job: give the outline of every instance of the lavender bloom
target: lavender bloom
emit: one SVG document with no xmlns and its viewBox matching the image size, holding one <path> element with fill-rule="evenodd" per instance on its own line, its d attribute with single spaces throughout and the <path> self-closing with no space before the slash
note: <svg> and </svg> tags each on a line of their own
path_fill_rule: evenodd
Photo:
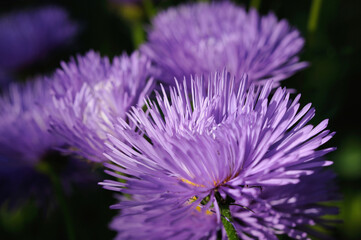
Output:
<svg viewBox="0 0 361 240">
<path fill-rule="evenodd" d="M 278 88 L 271 96 L 272 83 L 268 82 L 264 87 L 252 84 L 247 92 L 247 82 L 243 78 L 239 83 L 224 72 L 211 76 L 208 80 L 206 89 L 201 78 L 190 79 L 192 96 L 188 98 L 186 79 L 183 85 L 176 84 L 176 88 L 171 88 L 168 96 L 163 88 L 163 96 L 157 93 L 157 103 L 148 101 L 146 113 L 140 108 L 133 108 L 128 116 L 138 131 L 121 119 L 116 127 L 116 135 L 109 136 L 107 156 L 114 164 L 104 164 L 110 169 L 109 174 L 126 181 L 105 181 L 101 184 L 108 189 L 133 195 L 133 200 L 123 201 L 112 207 L 123 209 L 120 219 L 129 215 L 144 214 L 144 217 L 135 216 L 130 219 L 137 219 L 145 223 L 176 227 L 180 220 L 188 219 L 196 211 L 213 216 L 213 226 L 220 228 L 220 212 L 216 197 L 229 198 L 245 208 L 237 206 L 239 213 L 232 208 L 236 218 L 240 218 L 235 227 L 244 238 L 248 235 L 266 239 L 285 232 L 291 236 L 305 237 L 306 232 L 299 230 L 303 224 L 313 224 L 326 210 L 305 204 L 304 194 L 312 181 L 302 180 L 308 176 L 321 177 L 328 180 L 312 187 L 325 190 L 330 178 L 319 173 L 322 168 L 333 163 L 322 158 L 327 153 L 335 148 L 317 149 L 334 135 L 326 129 L 327 119 L 315 127 L 306 124 L 314 115 L 314 111 L 309 104 L 300 110 L 299 95 L 292 101 L 287 89 Z M 132 233 L 114 223 L 113 229 L 120 230 L 120 236 L 124 237 L 130 234 L 136 238 L 142 233 Z M 328 200 L 331 198 L 315 195 L 311 200 L 316 202 Z M 286 208 L 288 203 L 301 212 L 283 211 L 282 207 Z M 301 195 L 297 196 L 289 186 L 299 186 Z M 295 197 L 278 208 L 277 201 Z M 192 233 L 191 223 L 184 227 Z M 252 212 L 244 208 L 252 209 L 255 213 L 251 216 Z M 262 220 L 267 224 L 262 228 Z M 181 232 L 186 229 L 175 228 Z M 269 216 L 264 215 L 269 212 Z"/>
<path fill-rule="evenodd" d="M 16 12 L 5 15 L 0 18 L 0 73 L 3 71 L 9 72 L 14 71 L 37 60 L 46 56 L 51 51 L 60 46 L 68 44 L 76 34 L 78 27 L 74 22 L 70 21 L 68 14 L 64 9 L 54 6 L 48 6 L 40 8 Z"/>
<path fill-rule="evenodd" d="M 52 108 L 49 82 L 45 79 L 38 79 L 34 81 L 30 81 L 23 85 L 13 84 L 9 87 L 9 92 L 0 98 L 0 112 L 1 116 L 0 127 L 0 144 L 1 146 L 0 155 L 19 161 L 25 160 L 28 164 L 32 165 L 36 164 L 39 160 L 48 150 L 53 148 L 62 144 L 62 142 L 59 138 L 55 137 L 48 133 L 49 125 L 49 115 Z M 49 104 L 44 106 L 44 103 Z"/>
<path fill-rule="evenodd" d="M 298 55 L 304 44 L 304 40 L 297 29 L 290 27 L 286 20 L 278 21 L 275 15 L 271 13 L 262 17 L 253 9 L 247 13 L 244 9 L 236 6 L 229 2 L 208 3 L 200 3 L 172 8 L 161 13 L 152 21 L 152 28 L 149 33 L 148 42 L 140 49 L 155 62 L 162 72 L 159 77 L 164 83 L 173 84 L 173 78 L 181 79 L 192 74 L 208 74 L 215 70 L 221 71 L 225 66 L 236 78 L 240 78 L 243 73 L 248 73 L 250 81 L 265 82 L 261 80 L 272 78 L 275 86 L 279 85 L 279 81 L 289 77 L 297 71 L 306 67 L 307 63 L 299 61 Z"/>
<path fill-rule="evenodd" d="M 34 81 L 28 81 L 25 85 L 14 84 L 10 85 L 9 90 L 0 97 L 0 161 L 1 165 L 0 176 L 0 203 L 9 198 L 12 205 L 31 196 L 35 196 L 39 201 L 43 201 L 51 195 L 51 184 L 48 176 L 39 171 L 39 167 L 46 161 L 59 161 L 56 166 L 60 166 L 58 170 L 63 185 L 68 192 L 70 182 L 82 182 L 92 179 L 89 174 L 82 174 L 82 180 L 78 177 L 81 172 L 85 173 L 85 165 L 75 160 L 69 161 L 65 159 L 60 159 L 54 148 L 59 147 L 64 144 L 62 140 L 48 132 L 49 126 L 49 116 L 53 109 L 52 98 L 50 92 L 50 84 L 47 79 L 40 78 Z"/>
<path fill-rule="evenodd" d="M 78 56 L 77 60 L 73 59 L 68 63 L 62 63 L 62 68 L 55 73 L 54 78 L 54 100 L 56 108 L 62 113 L 52 117 L 52 128 L 53 132 L 61 135 L 69 145 L 77 149 L 71 149 L 86 158 L 95 161 L 103 161 L 105 158 L 102 153 L 104 148 L 103 144 L 106 139 L 106 134 L 113 133 L 113 124 L 116 118 L 125 118 L 126 111 L 132 106 L 142 101 L 144 95 L 149 93 L 152 88 L 152 80 L 147 81 L 151 73 L 151 68 L 150 61 L 144 56 L 136 52 L 129 57 L 125 54 L 119 57 L 115 57 L 111 64 L 108 58 L 103 58 L 97 53 L 91 51 L 84 56 Z"/>
</svg>

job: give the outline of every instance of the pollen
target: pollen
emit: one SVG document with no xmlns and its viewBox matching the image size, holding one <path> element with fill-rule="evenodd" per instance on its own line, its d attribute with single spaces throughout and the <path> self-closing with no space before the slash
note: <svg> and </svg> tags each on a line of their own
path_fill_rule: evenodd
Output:
<svg viewBox="0 0 361 240">
<path fill-rule="evenodd" d="M 206 210 L 206 215 L 213 215 L 213 212 L 209 211 L 211 210 Z M 197 206 L 196 209 L 198 212 L 201 212 L 201 207 L 199 206 Z"/>
<path fill-rule="evenodd" d="M 183 182 L 193 186 L 200 187 L 206 187 L 202 184 L 198 184 L 190 181 L 184 178 L 179 179 Z"/>
</svg>

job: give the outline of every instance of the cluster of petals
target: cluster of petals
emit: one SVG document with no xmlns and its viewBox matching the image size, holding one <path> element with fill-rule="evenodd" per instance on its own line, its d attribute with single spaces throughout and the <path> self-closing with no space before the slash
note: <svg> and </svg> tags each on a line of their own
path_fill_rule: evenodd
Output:
<svg viewBox="0 0 361 240">
<path fill-rule="evenodd" d="M 332 173 L 319 173 L 324 167 L 333 163 L 322 158 L 334 148 L 317 149 L 334 135 L 326 129 L 327 119 L 315 127 L 307 123 L 314 117 L 314 110 L 309 104 L 300 109 L 299 94 L 292 100 L 287 89 L 279 88 L 271 94 L 273 82 L 268 82 L 263 86 L 252 85 L 247 89 L 247 77 L 237 81 L 224 71 L 212 75 L 205 81 L 197 76 L 170 89 L 168 95 L 162 87 L 162 94 L 156 93 L 156 102 L 146 101 L 146 111 L 139 107 L 133 107 L 128 116 L 130 124 L 120 118 L 115 128 L 115 134 L 109 134 L 108 150 L 105 155 L 113 162 L 104 164 L 110 169 L 108 173 L 124 181 L 105 180 L 102 184 L 105 188 L 132 195 L 131 200 L 124 199 L 112 207 L 122 209 L 121 213 L 114 221 L 112 227 L 118 230 L 119 237 L 137 238 L 142 232 L 133 233 L 120 226 L 130 219 L 134 219 L 149 227 L 144 227 L 145 231 L 150 231 L 160 224 L 180 239 L 181 233 L 189 233 L 188 239 L 197 239 L 200 235 L 217 237 L 217 229 L 221 229 L 220 220 L 221 216 L 217 199 L 218 195 L 225 199 L 232 199 L 234 205 L 231 209 L 239 235 L 269 239 L 276 238 L 276 234 L 287 233 L 291 237 L 307 238 L 306 230 L 300 230 L 304 224 L 313 224 L 328 210 L 305 202 L 308 194 L 312 194 L 312 189 L 321 189 L 332 180 Z M 200 219 L 206 218 L 205 226 L 211 226 L 209 231 L 197 232 L 196 224 L 182 224 L 185 219 L 192 219 L 195 214 L 204 214 Z M 332 199 L 316 193 L 310 203 Z M 311 187 L 308 176 L 325 175 Z M 288 211 L 290 205 L 296 212 Z M 294 193 L 294 189 L 299 189 L 298 195 Z M 191 89 L 190 97 L 187 89 Z M 207 224 L 208 220 L 214 224 Z"/>
<path fill-rule="evenodd" d="M 152 67 L 149 60 L 144 56 L 136 52 L 129 56 L 125 54 L 114 58 L 111 63 L 107 57 L 102 57 L 96 52 L 91 51 L 83 56 L 79 56 L 68 63 L 61 63 L 62 68 L 57 71 L 53 77 L 53 98 L 56 109 L 62 113 L 52 116 L 52 132 L 63 137 L 70 147 L 70 151 L 74 151 L 86 158 L 95 161 L 102 161 L 105 159 L 102 153 L 104 141 L 106 141 L 107 134 L 113 132 L 113 124 L 116 118 L 125 118 L 126 111 L 132 106 L 137 104 L 147 94 L 152 90 L 153 83 L 151 77 Z"/>
<path fill-rule="evenodd" d="M 199 74 L 209 74 L 214 71 L 220 71 L 225 67 L 239 79 L 243 73 L 248 73 L 249 80 L 263 83 L 265 79 L 272 78 L 275 86 L 279 85 L 279 81 L 288 77 L 308 65 L 304 62 L 300 62 L 298 56 L 304 44 L 304 40 L 297 29 L 291 27 L 286 20 L 278 21 L 276 16 L 271 13 L 266 16 L 260 16 L 254 8 L 248 12 L 243 8 L 237 6 L 227 1 L 222 2 L 200 3 L 186 5 L 170 8 L 160 13 L 153 19 L 147 42 L 141 47 L 141 51 L 151 58 L 161 71 L 159 77 L 164 83 L 174 84 L 173 78 L 181 79 L 186 75 L 188 80 L 190 75 Z"/>
</svg>

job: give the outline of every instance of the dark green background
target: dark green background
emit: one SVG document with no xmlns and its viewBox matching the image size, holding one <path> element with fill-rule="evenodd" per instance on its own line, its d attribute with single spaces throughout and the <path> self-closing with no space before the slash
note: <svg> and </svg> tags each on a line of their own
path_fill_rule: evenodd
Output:
<svg viewBox="0 0 361 240">
<path fill-rule="evenodd" d="M 322 2 L 317 27 L 313 32 L 307 28 L 312 0 L 293 1 L 285 0 L 265 0 L 260 2 L 259 11 L 264 14 L 272 10 L 280 18 L 284 18 L 300 30 L 307 41 L 301 59 L 311 63 L 309 68 L 284 81 L 283 85 L 295 89 L 302 94 L 302 104 L 312 102 L 316 110 L 316 116 L 312 123 L 317 123 L 326 118 L 330 118 L 329 129 L 338 132 L 329 144 L 339 148 L 328 157 L 336 163 L 332 167 L 339 174 L 338 183 L 344 199 L 336 204 L 341 208 L 339 218 L 344 221 L 329 232 L 335 239 L 361 239 L 361 143 L 359 110 L 361 110 L 360 91 L 361 72 L 360 51 L 361 33 L 360 29 L 361 17 L 361 1 L 353 0 L 330 0 Z M 141 32 L 134 30 L 138 26 L 147 26 L 149 19 L 142 6 L 122 7 L 99 0 L 66 0 L 62 1 L 18 0 L 1 0 L 0 5 L 0 14 L 19 9 L 52 3 L 63 6 L 69 11 L 72 18 L 81 24 L 81 32 L 72 46 L 64 50 L 55 52 L 49 57 L 18 72 L 17 77 L 20 81 L 30 76 L 49 73 L 59 66 L 60 60 L 68 60 L 70 56 L 93 49 L 109 56 L 117 55 L 125 51 L 129 53 L 134 50 L 134 34 L 141 37 Z M 10 211 L 3 205 L 0 210 L 0 239 L 66 239 L 66 233 L 60 209 L 56 206 L 48 209 L 39 209 L 30 201 L 19 209 Z M 76 239 L 111 239 L 115 234 L 107 229 L 107 224 L 116 212 L 108 209 L 108 205 L 115 202 L 111 192 L 96 188 L 77 189 L 67 199 L 76 228 Z M 155 8 L 159 10 L 178 3 L 181 1 L 156 1 Z M 236 1 L 240 4 L 249 7 L 250 1 Z M 98 168 L 99 179 L 106 178 Z"/>
</svg>

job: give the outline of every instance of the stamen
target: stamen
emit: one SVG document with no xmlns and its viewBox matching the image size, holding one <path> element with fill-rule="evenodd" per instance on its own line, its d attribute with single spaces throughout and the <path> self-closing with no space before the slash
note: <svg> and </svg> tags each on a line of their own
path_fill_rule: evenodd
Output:
<svg viewBox="0 0 361 240">
<path fill-rule="evenodd" d="M 197 184 L 190 181 L 186 179 L 182 178 L 180 178 L 181 181 L 191 185 L 193 186 L 200 187 L 205 187 L 205 186 L 201 184 Z"/>
</svg>

